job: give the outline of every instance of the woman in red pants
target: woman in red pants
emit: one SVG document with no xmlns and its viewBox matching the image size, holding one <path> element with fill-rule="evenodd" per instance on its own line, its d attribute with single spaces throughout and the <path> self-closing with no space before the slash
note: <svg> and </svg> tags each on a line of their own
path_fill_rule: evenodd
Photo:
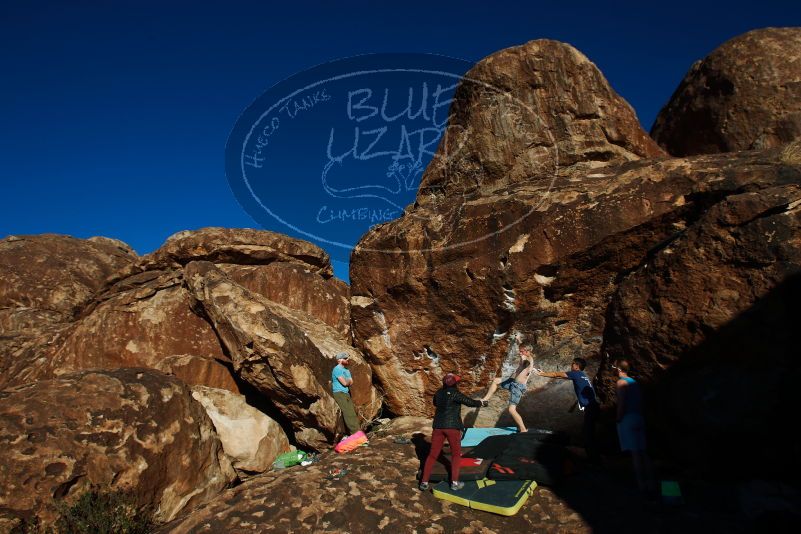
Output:
<svg viewBox="0 0 801 534">
<path fill-rule="evenodd" d="M 459 475 L 461 452 L 461 435 L 464 428 L 461 417 L 461 405 L 466 405 L 472 407 L 487 406 L 487 402 L 467 397 L 458 390 L 459 376 L 449 372 L 443 379 L 443 387 L 435 393 L 433 400 L 436 409 L 433 421 L 432 444 L 429 454 L 425 462 L 419 486 L 420 490 L 427 490 L 429 486 L 429 479 L 434 462 L 439 456 L 446 438 L 451 448 L 451 488 L 455 490 L 463 489 L 465 483 L 458 481 Z"/>
</svg>

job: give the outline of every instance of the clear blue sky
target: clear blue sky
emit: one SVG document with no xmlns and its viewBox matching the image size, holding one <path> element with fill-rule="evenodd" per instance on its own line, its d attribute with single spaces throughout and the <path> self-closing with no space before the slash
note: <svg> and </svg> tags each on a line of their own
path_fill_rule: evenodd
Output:
<svg viewBox="0 0 801 534">
<path fill-rule="evenodd" d="M 692 63 L 732 36 L 763 26 L 801 26 L 801 2 L 671 2 L 666 4 L 581 2 L 374 2 L 214 2 L 50 2 L 5 0 L 0 6 L 0 149 L 0 235 L 54 232 L 83 237 L 100 234 L 125 240 L 140 253 L 150 252 L 176 231 L 206 226 L 259 227 L 236 202 L 224 175 L 224 143 L 240 113 L 267 88 L 297 72 L 332 59 L 373 52 L 420 52 L 441 54 L 474 61 L 503 48 L 541 37 L 572 43 L 598 65 L 617 92 L 632 104 L 646 130 Z M 335 262 L 336 275 L 347 280 L 347 264 Z"/>
</svg>

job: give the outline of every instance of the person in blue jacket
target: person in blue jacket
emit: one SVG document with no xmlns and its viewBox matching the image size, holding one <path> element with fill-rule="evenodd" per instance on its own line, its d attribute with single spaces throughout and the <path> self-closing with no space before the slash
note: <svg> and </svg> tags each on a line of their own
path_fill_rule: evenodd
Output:
<svg viewBox="0 0 801 534">
<path fill-rule="evenodd" d="M 576 395 L 579 408 L 584 413 L 583 426 L 583 434 L 584 444 L 588 459 L 592 462 L 598 464 L 601 460 L 596 441 L 596 428 L 600 413 L 600 406 L 596 397 L 595 391 L 589 378 L 584 371 L 586 367 L 586 361 L 582 358 L 576 358 L 572 360 L 570 372 L 545 372 L 539 369 L 535 369 L 536 373 L 542 377 L 571 380 Z"/>
</svg>

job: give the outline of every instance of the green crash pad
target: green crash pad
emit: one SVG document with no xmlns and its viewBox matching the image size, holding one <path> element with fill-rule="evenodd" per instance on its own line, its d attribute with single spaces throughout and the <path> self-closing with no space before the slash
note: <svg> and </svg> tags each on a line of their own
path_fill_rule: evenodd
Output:
<svg viewBox="0 0 801 534">
<path fill-rule="evenodd" d="M 507 516 L 515 515 L 533 492 L 537 486 L 536 482 L 529 480 L 495 480 L 484 479 L 476 481 L 465 481 L 463 490 L 452 490 L 448 482 L 439 482 L 433 489 L 434 496 L 463 506 Z"/>
</svg>

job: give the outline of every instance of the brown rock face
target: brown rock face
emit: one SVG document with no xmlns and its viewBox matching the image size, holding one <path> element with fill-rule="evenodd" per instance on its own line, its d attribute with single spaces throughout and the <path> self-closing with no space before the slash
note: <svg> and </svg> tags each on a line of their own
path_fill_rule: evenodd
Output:
<svg viewBox="0 0 801 534">
<path fill-rule="evenodd" d="M 484 59 L 468 72 L 456 92 L 446 132 L 434 158 L 424 173 L 418 195 L 418 203 L 435 202 L 441 198 L 489 191 L 535 180 L 551 181 L 557 172 L 574 166 L 583 171 L 606 164 L 664 155 L 662 151 L 642 129 L 632 108 L 614 92 L 596 66 L 577 50 L 566 44 L 549 40 L 536 40 L 523 45 L 503 50 Z"/>
<path fill-rule="evenodd" d="M 97 237 L 84 240 L 58 234 L 45 234 L 29 236 L 8 236 L 0 241 L 0 387 L 15 380 L 20 371 L 24 369 L 44 351 L 49 350 L 62 330 L 88 305 L 95 293 L 117 278 L 131 272 L 138 258 L 129 246 L 120 241 Z"/>
<path fill-rule="evenodd" d="M 632 359 L 638 377 L 652 389 L 653 422 L 661 428 L 663 446 L 695 463 L 719 467 L 746 457 L 759 459 L 755 464 L 739 466 L 741 475 L 751 470 L 764 474 L 772 468 L 776 474 L 785 474 L 799 462 L 785 460 L 799 453 L 797 443 L 785 437 L 786 412 L 801 366 L 793 333 L 801 315 L 801 181 L 727 196 L 673 241 L 666 244 L 621 283 L 613 299 L 604 345 L 612 357 L 624 355 Z M 607 398 L 613 398 L 614 383 L 612 379 L 602 382 Z"/>
<path fill-rule="evenodd" d="M 292 423 L 298 443 L 304 446 L 319 449 L 330 443 L 336 434 L 339 421 L 338 408 L 331 394 L 330 378 L 336 354 L 341 351 L 348 352 L 353 362 L 351 366 L 355 384 L 352 393 L 354 401 L 364 418 L 371 419 L 381 408 L 372 382 L 370 369 L 360 354 L 332 328 L 308 315 L 273 302 L 235 283 L 224 272 L 208 262 L 190 262 L 184 269 L 184 277 L 188 288 L 212 323 L 233 361 L 233 367 L 240 377 L 268 397 Z"/>
<path fill-rule="evenodd" d="M 229 370 L 215 360 L 227 360 L 211 326 L 191 310 L 189 294 L 182 286 L 181 271 L 147 271 L 126 278 L 100 294 L 86 307 L 81 317 L 60 333 L 53 343 L 34 352 L 27 358 L 21 358 L 10 365 L 9 372 L 0 383 L 20 384 L 77 370 L 94 368 L 111 369 L 126 367 L 146 367 L 157 368 L 164 357 L 177 354 L 191 354 L 208 359 L 205 367 L 219 367 L 216 372 L 206 373 L 209 377 L 228 374 L 230 378 L 205 385 L 220 387 L 232 383 Z"/>
<path fill-rule="evenodd" d="M 401 219 L 375 228 L 362 239 L 351 258 L 353 337 L 366 354 L 395 414 L 431 414 L 430 398 L 447 371 L 461 372 L 467 392 L 483 391 L 492 376 L 511 373 L 517 357 L 518 338 L 533 345 L 538 365 L 548 371 L 567 370 L 573 357 L 587 358 L 591 377 L 597 370 L 608 305 L 620 279 L 645 263 L 663 243 L 676 237 L 722 199 L 745 190 L 759 190 L 800 180 L 797 167 L 775 152 L 669 160 L 643 160 L 589 167 L 585 160 L 558 171 L 553 181 L 536 178 L 502 187 L 496 182 L 466 194 L 456 188 L 413 206 Z M 566 413 L 576 400 L 570 383 L 534 377 L 529 381 L 529 391 L 519 408 L 528 424 L 571 431 L 581 422 L 579 415 Z M 502 395 L 490 409 L 479 410 L 467 423 L 494 424 L 505 407 Z M 483 162 L 486 149 L 482 144 L 458 155 L 464 161 Z M 524 92 L 514 95 L 522 101 L 531 98 Z M 507 162 L 512 166 L 525 157 L 519 156 Z M 485 59 L 488 70 L 494 64 Z"/>
<path fill-rule="evenodd" d="M 184 509 L 203 502 L 222 491 L 236 476 L 202 407 L 192 399 L 189 390 L 178 381 L 158 372 L 141 369 L 123 369 L 112 371 L 89 371 L 0 391 L 0 527 L 9 527 L 19 518 L 37 515 L 47 524 L 55 518 L 54 502 L 81 494 L 92 484 L 131 491 L 139 505 L 154 505 L 158 519 L 168 520 Z"/>
<path fill-rule="evenodd" d="M 16 311 L 37 310 L 48 315 L 52 320 L 66 321 L 74 318 L 91 299 L 94 293 L 103 287 L 109 278 L 137 261 L 137 255 L 125 244 L 115 240 L 116 244 L 97 238 L 86 240 L 55 234 L 38 235 L 8 236 L 0 241 L 0 326 L 7 328 L 18 327 L 25 328 L 27 323 L 17 324 L 12 322 Z"/>
<path fill-rule="evenodd" d="M 143 265 L 147 268 L 167 266 L 178 269 L 191 261 L 207 261 L 219 263 L 266 265 L 275 262 L 282 262 L 298 264 L 326 277 L 333 276 L 328 254 L 318 247 L 308 242 L 291 238 L 285 235 L 262 230 L 209 227 L 193 231 L 183 231 L 170 236 L 160 248 L 151 254 L 143 257 Z"/>
<path fill-rule="evenodd" d="M 353 337 L 369 357 L 394 412 L 409 415 L 431 413 L 429 399 L 447 371 L 468 373 L 466 386 L 475 390 L 516 358 L 516 348 L 508 339 L 516 331 L 535 344 L 548 365 L 563 365 L 568 355 L 590 354 L 599 347 L 603 312 L 586 301 L 604 300 L 618 269 L 639 259 L 641 244 L 658 238 L 652 230 L 632 239 L 630 255 L 614 255 L 608 246 L 605 270 L 583 282 L 592 291 L 549 293 L 560 261 L 596 245 L 611 235 L 628 231 L 672 209 L 671 202 L 684 202 L 665 182 L 670 167 L 652 182 L 647 177 L 654 169 L 635 160 L 664 154 L 640 127 L 630 106 L 613 91 L 594 64 L 569 45 L 545 40 L 499 52 L 478 63 L 457 90 L 448 133 L 423 178 L 417 202 L 400 220 L 376 227 L 362 239 L 351 258 Z M 571 390 L 561 385 L 555 398 L 561 415 L 569 406 Z M 497 419 L 498 411 L 484 409 L 484 417 Z"/>
<path fill-rule="evenodd" d="M 801 28 L 767 28 L 749 32 L 726 42 L 701 61 L 694 64 L 656 120 L 651 132 L 654 139 L 671 154 L 678 156 L 770 148 L 801 138 Z"/>
<path fill-rule="evenodd" d="M 347 339 L 350 339 L 350 289 L 346 283 L 336 278 L 325 278 L 314 272 L 309 267 L 288 263 L 272 263 L 268 265 L 243 265 L 219 264 L 218 267 L 231 277 L 235 282 L 252 291 L 287 307 L 305 312 L 335 329 Z"/>
<path fill-rule="evenodd" d="M 331 267 L 327 254 L 311 244 L 274 233 L 245 229 L 208 228 L 175 234 L 157 251 L 138 260 L 134 255 L 115 271 L 117 282 L 104 286 L 101 280 L 92 280 L 81 300 L 72 305 L 68 323 L 50 306 L 41 309 L 28 307 L 0 310 L 0 325 L 16 329 L 0 341 L 3 357 L 0 361 L 0 386 L 8 386 L 88 368 L 153 367 L 185 377 L 188 383 L 238 391 L 228 368 L 228 360 L 211 325 L 189 307 L 191 300 L 184 286 L 181 266 L 195 258 L 208 258 L 225 263 L 219 264 L 236 280 L 270 299 L 309 313 L 330 325 L 350 339 L 349 290 L 347 285 L 331 276 Z M 95 249 L 128 254 L 130 249 L 116 240 L 101 238 L 85 241 L 67 238 L 77 266 L 81 257 L 89 255 L 84 249 Z M 15 255 L 22 245 L 6 246 L 5 263 L 24 265 L 32 254 L 47 258 L 64 254 L 57 246 L 50 252 L 49 241 L 45 241 L 34 250 L 28 245 L 18 259 Z M 50 284 L 49 291 L 56 295 L 60 283 L 51 273 L 40 278 Z M 166 357 L 192 355 L 180 361 L 162 362 Z M 35 288 L 27 288 L 31 294 L 36 294 Z"/>
<path fill-rule="evenodd" d="M 201 385 L 224 390 L 239 394 L 239 388 L 229 369 L 230 362 L 225 364 L 207 357 L 183 354 L 184 355 L 174 355 L 165 357 L 155 364 L 154 368 L 175 376 L 186 384 L 192 386 Z"/>
</svg>

